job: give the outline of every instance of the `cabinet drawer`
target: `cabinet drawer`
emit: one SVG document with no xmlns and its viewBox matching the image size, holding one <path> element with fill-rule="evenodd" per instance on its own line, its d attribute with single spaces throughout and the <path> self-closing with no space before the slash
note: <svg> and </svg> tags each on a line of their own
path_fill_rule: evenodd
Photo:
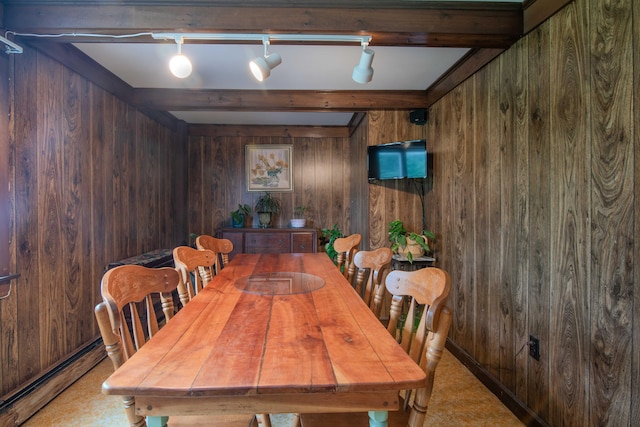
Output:
<svg viewBox="0 0 640 427">
<path fill-rule="evenodd" d="M 285 253 L 290 252 L 290 248 L 289 233 L 246 233 L 245 238 L 245 249 L 246 253 Z"/>
<path fill-rule="evenodd" d="M 292 233 L 291 237 L 292 239 L 292 252 L 297 253 L 311 253 L 315 252 L 314 248 L 315 244 L 314 237 L 313 233 L 307 232 L 302 232 L 300 233 Z"/>
</svg>

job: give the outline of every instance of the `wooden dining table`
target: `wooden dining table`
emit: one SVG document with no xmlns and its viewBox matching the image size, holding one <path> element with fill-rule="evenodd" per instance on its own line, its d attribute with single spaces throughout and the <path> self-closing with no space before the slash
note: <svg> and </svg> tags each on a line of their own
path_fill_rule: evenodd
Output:
<svg viewBox="0 0 640 427">
<path fill-rule="evenodd" d="M 398 391 L 425 386 L 426 374 L 403 350 L 362 300 L 325 253 L 311 254 L 239 254 L 194 298 L 152 338 L 103 383 L 103 394 L 134 396 L 136 413 L 162 426 L 170 415 L 347 412 L 370 412 L 370 425 L 386 425 L 387 411 L 399 410 Z"/>
</svg>

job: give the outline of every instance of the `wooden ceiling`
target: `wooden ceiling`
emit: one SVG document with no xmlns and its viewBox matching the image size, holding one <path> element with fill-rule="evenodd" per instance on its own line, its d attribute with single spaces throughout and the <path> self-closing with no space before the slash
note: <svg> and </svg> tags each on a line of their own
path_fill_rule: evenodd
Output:
<svg viewBox="0 0 640 427">
<path fill-rule="evenodd" d="M 513 44 L 521 37 L 571 0 L 530 0 L 523 3 L 402 1 L 380 0 L 317 0 L 313 1 L 261 0 L 238 1 L 210 0 L 167 1 L 163 0 L 146 0 L 128 1 L 126 6 L 118 1 L 29 0 L 6 0 L 1 2 L 0 19 L 3 29 L 18 33 L 58 34 L 65 33 L 93 33 L 113 35 L 147 31 L 285 33 L 340 34 L 372 34 L 378 46 L 427 46 L 472 48 L 468 54 L 431 86 L 422 91 L 407 91 L 400 93 L 389 91 L 270 91 L 268 98 L 260 91 L 238 90 L 137 89 L 119 85 L 133 103 L 150 111 L 165 110 L 214 109 L 255 111 L 258 104 L 262 111 L 282 111 L 288 109 L 311 111 L 426 108 Z M 91 73 L 92 80 L 109 78 L 96 73 L 95 64 L 87 65 L 84 57 L 71 46 L 71 42 L 98 42 L 95 38 L 61 37 L 53 39 L 28 40 L 28 44 L 47 45 L 43 50 L 60 59 L 67 65 L 84 74 Z"/>
</svg>

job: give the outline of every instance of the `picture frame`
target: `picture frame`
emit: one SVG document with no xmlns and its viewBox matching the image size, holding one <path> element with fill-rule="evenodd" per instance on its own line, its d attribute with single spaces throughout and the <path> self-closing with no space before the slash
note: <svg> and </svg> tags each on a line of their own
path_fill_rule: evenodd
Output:
<svg viewBox="0 0 640 427">
<path fill-rule="evenodd" d="M 293 192 L 293 146 L 290 144 L 264 144 L 262 145 L 245 145 L 245 178 L 248 192 Z"/>
</svg>

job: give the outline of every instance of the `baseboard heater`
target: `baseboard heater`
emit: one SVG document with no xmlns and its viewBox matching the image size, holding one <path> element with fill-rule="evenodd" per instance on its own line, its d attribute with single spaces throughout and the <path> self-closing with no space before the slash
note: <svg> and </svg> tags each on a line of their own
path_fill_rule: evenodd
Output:
<svg viewBox="0 0 640 427">
<path fill-rule="evenodd" d="M 20 425 L 97 364 L 107 356 L 101 338 L 96 338 L 41 375 L 10 394 L 3 396 L 0 401 L 0 425 Z M 67 371 L 72 373 L 65 377 Z"/>
</svg>

